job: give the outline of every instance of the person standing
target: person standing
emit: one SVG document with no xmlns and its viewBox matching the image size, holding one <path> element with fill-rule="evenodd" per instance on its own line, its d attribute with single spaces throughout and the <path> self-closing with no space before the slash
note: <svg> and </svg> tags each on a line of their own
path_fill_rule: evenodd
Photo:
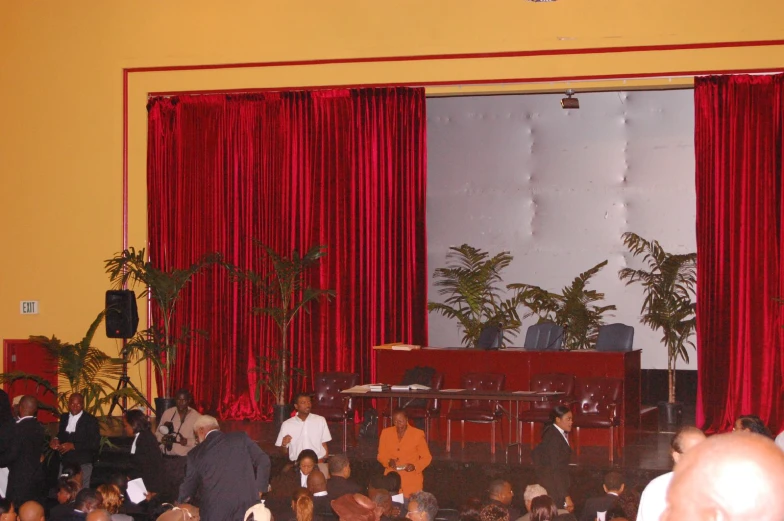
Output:
<svg viewBox="0 0 784 521">
<path fill-rule="evenodd" d="M 392 426 L 384 429 L 380 435 L 377 459 L 385 468 L 385 475 L 395 470 L 400 474 L 404 496 L 408 498 L 414 493 L 423 490 L 423 471 L 433 460 L 423 431 L 408 424 L 408 420 L 405 410 L 399 409 L 392 413 Z"/>
<path fill-rule="evenodd" d="M 50 448 L 59 452 L 61 456 L 61 464 L 70 463 L 79 464 L 82 470 L 82 488 L 90 488 L 90 482 L 94 460 L 100 448 L 100 431 L 98 422 L 95 417 L 84 410 L 84 396 L 79 393 L 73 393 L 70 397 L 68 403 L 69 412 L 61 415 L 57 437 L 53 438 L 50 443 Z"/>
<path fill-rule="evenodd" d="M 192 401 L 192 395 L 188 389 L 179 389 L 176 394 L 176 406 L 165 410 L 162 417 L 155 435 L 161 445 L 160 449 L 164 457 L 164 466 L 172 483 L 173 490 L 177 490 L 184 478 L 188 453 L 197 445 L 193 427 L 200 414 L 191 407 Z M 173 432 L 169 432 L 168 423 L 170 423 Z M 164 435 L 168 437 L 164 441 Z"/>
<path fill-rule="evenodd" d="M 552 410 L 550 416 L 551 423 L 544 427 L 541 443 L 531 453 L 539 483 L 548 491 L 549 495 L 554 501 L 557 508 L 563 508 L 570 512 L 574 512 L 574 505 L 569 492 L 570 485 L 569 464 L 572 453 L 568 438 L 573 422 L 573 415 L 569 407 L 560 404 Z"/>
<path fill-rule="evenodd" d="M 194 427 L 199 445 L 188 454 L 185 479 L 179 489 L 179 503 L 190 502 L 199 491 L 198 504 L 201 518 L 210 521 L 242 521 L 244 513 L 260 499 L 261 495 L 268 491 L 271 464 L 269 456 L 243 432 L 221 433 L 217 419 L 211 416 L 203 415 L 196 420 Z"/>
<path fill-rule="evenodd" d="M 38 402 L 34 396 L 26 395 L 20 400 L 19 409 L 20 417 L 13 426 L 12 434 L 8 444 L 0 455 L 0 467 L 7 467 L 9 472 L 6 498 L 10 500 L 16 505 L 21 505 L 28 501 L 42 502 L 43 496 L 44 475 L 41 460 L 42 449 L 45 443 L 45 434 L 43 426 L 37 421 Z"/>
<path fill-rule="evenodd" d="M 316 453 L 321 471 L 327 476 L 329 471 L 325 463 L 328 455 L 327 442 L 332 440 L 327 423 L 324 417 L 310 412 L 312 408 L 312 402 L 309 395 L 301 393 L 294 397 L 294 408 L 297 414 L 282 423 L 275 445 L 282 448 L 288 455 L 290 461 L 295 462 L 301 451 L 308 449 L 312 450 Z"/>
</svg>

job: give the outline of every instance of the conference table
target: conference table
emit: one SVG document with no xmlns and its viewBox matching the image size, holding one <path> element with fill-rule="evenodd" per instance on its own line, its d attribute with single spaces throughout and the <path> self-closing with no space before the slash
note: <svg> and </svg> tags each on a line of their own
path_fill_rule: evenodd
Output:
<svg viewBox="0 0 784 521">
<path fill-rule="evenodd" d="M 448 401 L 477 400 L 499 401 L 499 407 L 507 417 L 509 426 L 509 442 L 506 449 L 508 459 L 508 449 L 513 446 L 518 446 L 521 442 L 516 436 L 513 442 L 512 427 L 519 415 L 519 403 L 524 402 L 543 402 L 563 397 L 565 393 L 559 392 L 537 392 L 524 390 L 514 391 L 484 391 L 460 389 L 425 390 L 382 390 L 378 391 L 366 390 L 356 390 L 352 389 L 341 391 L 345 405 L 351 399 L 389 399 L 389 412 L 395 409 L 395 400 L 398 400 L 398 408 L 402 399 L 426 399 Z M 347 438 L 345 434 L 347 427 L 347 422 L 344 417 L 343 452 L 347 451 Z M 508 402 L 508 408 L 501 407 L 500 402 Z M 514 405 L 514 414 L 511 413 Z"/>
</svg>

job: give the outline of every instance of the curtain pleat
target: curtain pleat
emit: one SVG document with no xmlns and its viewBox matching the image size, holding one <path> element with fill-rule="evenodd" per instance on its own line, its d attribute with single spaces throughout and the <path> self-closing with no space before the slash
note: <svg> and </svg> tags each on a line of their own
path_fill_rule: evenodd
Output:
<svg viewBox="0 0 784 521">
<path fill-rule="evenodd" d="M 423 89 L 378 89 L 281 92 L 254 94 L 163 97 L 150 100 L 148 131 L 148 211 L 149 253 L 154 264 L 166 269 L 187 267 L 206 252 L 218 251 L 233 265 L 263 273 L 271 268 L 253 238 L 282 254 L 303 253 L 315 244 L 327 245 L 327 254 L 309 274 L 311 285 L 337 291 L 333 302 L 317 301 L 294 321 L 290 330 L 292 362 L 307 371 L 307 379 L 294 385 L 293 392 L 310 389 L 314 373 L 322 371 L 357 371 L 366 382 L 376 376 L 372 345 L 394 341 L 427 344 L 425 190 L 426 186 L 425 101 Z M 261 305 L 248 284 L 235 282 L 217 265 L 196 276 L 184 292 L 174 321 L 205 332 L 180 348 L 174 371 L 174 387 L 191 387 L 198 404 L 225 419 L 266 419 L 272 399 L 265 393 L 256 401 L 256 376 L 249 372 L 260 355 L 269 355 L 280 346 L 280 333 L 272 321 L 251 314 L 252 307 Z"/>
</svg>

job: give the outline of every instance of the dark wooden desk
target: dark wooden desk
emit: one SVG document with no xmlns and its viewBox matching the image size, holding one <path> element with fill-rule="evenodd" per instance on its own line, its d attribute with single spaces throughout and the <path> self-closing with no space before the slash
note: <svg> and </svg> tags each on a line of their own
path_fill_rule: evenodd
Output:
<svg viewBox="0 0 784 521">
<path fill-rule="evenodd" d="M 386 383 L 401 383 L 405 371 L 416 366 L 429 366 L 444 374 L 444 388 L 461 388 L 461 375 L 473 372 L 502 373 L 506 375 L 505 391 L 528 390 L 532 375 L 547 373 L 569 373 L 577 377 L 600 376 L 623 379 L 623 400 L 621 408 L 621 415 L 625 429 L 638 429 L 640 420 L 640 402 L 641 350 L 625 352 L 568 351 L 562 352 L 526 351 L 522 349 L 509 349 L 493 351 L 459 348 L 426 348 L 418 350 L 408 351 L 376 350 L 376 381 Z M 585 444 L 603 443 L 603 436 L 596 439 L 586 431 Z M 469 439 L 482 439 L 469 433 Z"/>
</svg>

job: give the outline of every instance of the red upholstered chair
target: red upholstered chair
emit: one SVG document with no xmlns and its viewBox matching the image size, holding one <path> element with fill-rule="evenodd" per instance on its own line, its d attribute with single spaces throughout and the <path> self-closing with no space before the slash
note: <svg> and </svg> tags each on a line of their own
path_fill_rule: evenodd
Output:
<svg viewBox="0 0 784 521">
<path fill-rule="evenodd" d="M 354 414 L 354 407 L 351 399 L 344 401 L 341 391 L 357 385 L 359 381 L 359 375 L 354 373 L 336 372 L 327 372 L 323 373 L 317 373 L 314 379 L 314 402 L 311 412 L 322 416 L 329 422 L 343 422 L 343 442 L 345 446 L 347 440 L 348 422 L 350 418 L 353 424 Z"/>
<path fill-rule="evenodd" d="M 450 404 L 450 409 L 447 415 L 447 434 L 446 449 L 448 453 L 451 449 L 451 421 L 461 421 L 461 448 L 464 448 L 465 434 L 464 429 L 466 421 L 472 423 L 491 423 L 491 453 L 495 454 L 495 439 L 496 423 L 500 421 L 502 416 L 497 400 L 463 400 L 460 408 L 452 409 Z M 461 387 L 466 390 L 487 391 L 502 391 L 506 375 L 494 373 L 470 373 L 461 376 Z"/>
<path fill-rule="evenodd" d="M 580 428 L 590 428 L 609 429 L 609 458 L 612 463 L 614 458 L 616 447 L 620 450 L 623 444 L 623 423 L 621 415 L 621 402 L 623 398 L 622 388 L 623 380 L 615 378 L 593 377 L 580 377 L 576 381 L 573 406 L 575 441 L 577 454 L 580 455 Z"/>
<path fill-rule="evenodd" d="M 404 398 L 400 405 L 406 412 L 409 419 L 425 419 L 425 425 L 426 440 L 429 441 L 429 435 L 431 423 L 431 419 L 440 417 L 441 405 L 438 399 L 428 399 L 424 406 L 413 406 L 407 405 Z M 433 390 L 441 390 L 443 387 L 444 374 L 436 372 L 433 376 L 429 386 Z M 383 416 L 383 426 L 386 427 L 387 420 L 390 416 L 391 411 L 384 411 Z M 415 400 L 408 400 L 409 402 Z"/>
<path fill-rule="evenodd" d="M 548 422 L 553 408 L 561 404 L 567 404 L 571 402 L 575 384 L 575 378 L 572 374 L 550 373 L 534 375 L 530 379 L 529 390 L 539 392 L 562 392 L 566 394 L 556 399 L 539 402 L 531 402 L 529 410 L 519 412 L 518 421 L 518 439 L 522 441 L 522 429 L 524 423 L 530 424 L 530 447 L 534 448 L 534 440 L 535 424 Z"/>
</svg>

